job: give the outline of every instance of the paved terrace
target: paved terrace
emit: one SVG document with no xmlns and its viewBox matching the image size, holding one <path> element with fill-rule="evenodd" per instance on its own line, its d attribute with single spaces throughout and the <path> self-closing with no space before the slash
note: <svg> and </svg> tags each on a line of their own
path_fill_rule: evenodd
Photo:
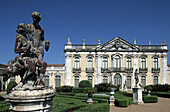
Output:
<svg viewBox="0 0 170 112">
<path fill-rule="evenodd" d="M 170 98 L 166 98 L 158 97 L 158 103 L 147 103 L 139 105 L 137 105 L 133 104 L 127 107 L 128 108 L 123 108 L 112 106 L 110 106 L 110 112 L 170 112 Z"/>
</svg>

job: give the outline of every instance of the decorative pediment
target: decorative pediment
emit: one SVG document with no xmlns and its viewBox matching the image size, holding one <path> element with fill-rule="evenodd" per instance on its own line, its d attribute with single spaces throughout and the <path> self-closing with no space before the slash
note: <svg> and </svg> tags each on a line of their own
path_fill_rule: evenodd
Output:
<svg viewBox="0 0 170 112">
<path fill-rule="evenodd" d="M 132 50 L 136 50 L 139 49 L 135 46 L 126 41 L 119 37 L 117 37 L 115 38 L 104 44 L 102 44 L 104 45 L 100 47 L 96 50 L 108 50 L 106 51 L 113 50 L 128 50 L 128 51 Z"/>
</svg>

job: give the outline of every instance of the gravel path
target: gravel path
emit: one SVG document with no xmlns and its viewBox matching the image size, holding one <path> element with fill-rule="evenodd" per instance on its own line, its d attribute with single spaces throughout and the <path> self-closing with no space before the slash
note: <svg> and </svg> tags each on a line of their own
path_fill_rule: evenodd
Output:
<svg viewBox="0 0 170 112">
<path fill-rule="evenodd" d="M 128 108 L 123 108 L 112 106 L 110 106 L 110 112 L 170 112 L 170 98 L 164 98 L 158 97 L 158 103 L 144 103 L 146 104 L 137 105 L 133 104 L 127 107 Z"/>
</svg>

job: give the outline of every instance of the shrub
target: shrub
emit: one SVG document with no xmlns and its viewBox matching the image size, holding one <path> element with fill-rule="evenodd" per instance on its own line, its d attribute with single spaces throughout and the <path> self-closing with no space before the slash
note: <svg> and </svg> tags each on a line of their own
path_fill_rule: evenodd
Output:
<svg viewBox="0 0 170 112">
<path fill-rule="evenodd" d="M 84 92 L 86 93 L 90 93 L 95 94 L 93 93 L 97 92 L 97 89 L 95 88 L 84 88 Z"/>
<path fill-rule="evenodd" d="M 11 93 L 10 92 L 17 84 L 15 81 L 10 81 L 7 86 L 7 94 Z"/>
<path fill-rule="evenodd" d="M 82 80 L 81 82 L 80 80 L 79 87 L 81 88 L 85 88 L 92 87 L 91 81 L 90 83 L 88 80 Z"/>
<path fill-rule="evenodd" d="M 145 86 L 144 89 L 148 90 L 146 91 L 152 90 L 152 87 L 149 85 Z"/>
<path fill-rule="evenodd" d="M 72 92 L 73 87 L 71 86 L 63 86 L 59 87 L 56 87 L 56 92 Z"/>
<path fill-rule="evenodd" d="M 104 103 L 100 103 L 98 104 L 88 105 L 85 107 L 79 109 L 73 112 L 109 112 L 110 108 L 109 110 L 109 104 Z"/>
<path fill-rule="evenodd" d="M 161 97 L 170 98 L 170 92 L 155 92 L 158 97 Z"/>
<path fill-rule="evenodd" d="M 0 101 L 0 112 L 9 112 L 10 104 L 6 101 Z"/>
<path fill-rule="evenodd" d="M 115 92 L 116 91 L 119 91 L 120 86 L 116 86 L 110 83 L 101 83 L 94 86 L 97 88 L 97 92 L 110 92 L 111 87 L 112 88 L 116 88 Z"/>
<path fill-rule="evenodd" d="M 156 96 L 143 96 L 143 102 L 146 103 L 157 103 L 158 101 L 158 97 Z"/>
<path fill-rule="evenodd" d="M 1 78 L 0 81 L 0 90 L 1 92 L 2 85 Z"/>
<path fill-rule="evenodd" d="M 73 88 L 73 93 L 84 93 L 84 88 L 76 87 Z"/>
<path fill-rule="evenodd" d="M 151 91 L 170 91 L 170 85 L 166 84 L 161 85 L 163 84 L 158 84 L 156 85 L 149 85 L 152 87 Z"/>
</svg>

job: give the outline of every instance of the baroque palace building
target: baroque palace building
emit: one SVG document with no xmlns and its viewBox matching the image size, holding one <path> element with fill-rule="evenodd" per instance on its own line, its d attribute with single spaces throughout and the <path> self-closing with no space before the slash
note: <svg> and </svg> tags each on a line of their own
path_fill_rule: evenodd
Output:
<svg viewBox="0 0 170 112">
<path fill-rule="evenodd" d="M 128 89 L 132 89 L 135 85 L 134 76 L 135 71 L 137 68 L 139 75 L 139 84 L 144 87 L 144 86 L 152 84 L 170 84 L 170 65 L 167 65 L 167 56 L 168 48 L 164 41 L 164 39 L 160 45 L 151 45 L 149 40 L 148 45 L 137 45 L 135 39 L 133 44 L 130 43 L 119 37 L 115 37 L 115 38 L 109 41 L 102 45 L 100 42 L 100 37 L 98 40 L 98 44 L 94 45 L 85 44 L 85 40 L 83 40 L 83 44 L 79 44 L 79 45 L 71 43 L 69 38 L 64 50 L 65 56 L 65 64 L 48 64 L 45 76 L 43 78 L 44 82 L 48 85 L 53 87 L 53 88 L 66 85 L 77 87 L 81 80 L 89 80 L 93 85 L 105 82 L 107 83 L 111 83 L 115 85 L 120 85 L 120 88 L 123 89 L 125 84 Z M 14 80 L 18 83 L 20 81 L 20 77 L 16 76 L 11 78 L 6 82 L 5 87 L 6 89 L 7 84 L 10 80 Z M 2 65 L 0 68 L 5 68 Z"/>
</svg>

